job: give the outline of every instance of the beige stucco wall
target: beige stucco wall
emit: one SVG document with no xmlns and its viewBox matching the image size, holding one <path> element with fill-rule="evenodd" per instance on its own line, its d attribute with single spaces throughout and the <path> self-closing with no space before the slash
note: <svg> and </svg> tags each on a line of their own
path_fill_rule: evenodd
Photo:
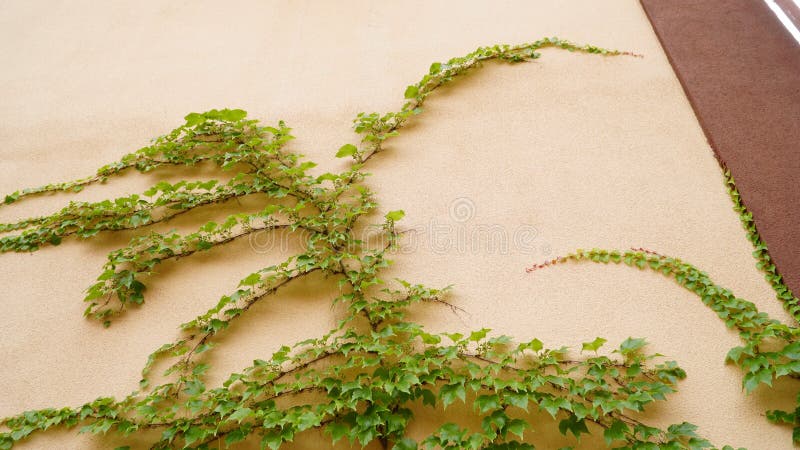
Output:
<svg viewBox="0 0 800 450">
<path fill-rule="evenodd" d="M 689 375 L 668 403 L 654 410 L 650 420 L 660 424 L 688 420 L 715 442 L 757 449 L 790 448 L 790 430 L 767 424 L 762 411 L 791 402 L 790 390 L 743 395 L 737 369 L 723 365 L 724 354 L 738 339 L 691 294 L 659 276 L 622 267 L 576 265 L 528 274 L 523 269 L 534 262 L 581 247 L 647 247 L 694 262 L 720 283 L 776 317 L 785 317 L 750 255 L 751 250 L 725 192 L 719 170 L 688 103 L 637 1 L 588 1 L 446 2 L 102 2 L 0 2 L 0 192 L 84 176 L 178 124 L 186 112 L 237 106 L 266 121 L 287 120 L 298 138 L 291 147 L 319 163 L 321 172 L 341 167 L 332 155 L 341 144 L 354 140 L 349 121 L 360 111 L 385 111 L 398 107 L 405 86 L 419 78 L 431 62 L 466 53 L 479 45 L 530 41 L 548 35 L 646 54 L 645 58 L 602 58 L 547 50 L 539 62 L 516 66 L 492 64 L 431 97 L 421 121 L 404 131 L 371 165 L 369 182 L 384 210 L 405 209 L 404 227 L 417 229 L 397 258 L 391 274 L 433 286 L 455 284 L 452 300 L 467 311 L 460 318 L 438 307 L 416 315 L 434 331 L 486 327 L 524 339 L 536 337 L 553 346 L 573 345 L 602 335 L 615 344 L 629 336 L 648 337 L 652 349 L 679 361 Z M 135 389 L 146 354 L 176 336 L 178 324 L 205 310 L 243 276 L 281 257 L 255 251 L 247 240 L 164 267 L 162 275 L 151 282 L 146 307 L 126 315 L 108 330 L 82 318 L 82 290 L 94 280 L 107 252 L 130 238 L 119 234 L 88 242 L 69 241 L 33 254 L 0 254 L 0 416 L 40 407 L 78 404 L 101 395 L 121 396 Z M 320 278 L 317 286 L 295 286 L 257 307 L 228 334 L 214 360 L 216 377 L 238 368 L 284 344 L 320 334 L 334 324 L 336 312 L 327 306 L 336 291 Z M 112 448 L 117 441 L 60 433 L 35 438 L 22 448 Z M 0 222 L 54 210 L 68 198 L 58 195 L 0 209 Z M 95 199 L 144 189 L 155 177 L 127 177 L 101 188 L 86 189 L 78 198 Z M 536 229 L 508 249 L 464 245 L 464 237 L 486 230 L 513 238 L 516 231 Z M 298 442 L 296 448 L 318 448 L 313 435 Z M 553 447 L 552 436 L 537 437 L 543 449 Z M 182 218 L 173 224 L 181 229 L 200 222 Z M 455 220 L 451 211 L 467 211 L 466 221 Z M 201 213 L 206 217 L 223 214 L 218 210 Z"/>
</svg>

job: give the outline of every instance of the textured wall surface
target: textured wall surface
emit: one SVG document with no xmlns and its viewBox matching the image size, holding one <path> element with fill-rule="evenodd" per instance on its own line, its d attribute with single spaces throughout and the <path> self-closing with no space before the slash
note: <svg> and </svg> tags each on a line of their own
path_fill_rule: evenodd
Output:
<svg viewBox="0 0 800 450">
<path fill-rule="evenodd" d="M 397 256 L 391 275 L 434 286 L 454 284 L 453 301 L 466 310 L 460 317 L 437 307 L 416 314 L 430 329 L 457 331 L 485 326 L 526 340 L 536 336 L 551 346 L 576 345 L 602 335 L 615 344 L 629 336 L 647 337 L 651 349 L 676 359 L 689 373 L 676 395 L 649 416 L 657 424 L 692 421 L 714 442 L 759 449 L 790 448 L 791 430 L 767 424 L 763 410 L 786 405 L 794 397 L 775 390 L 744 397 L 738 370 L 722 364 L 726 351 L 739 341 L 697 298 L 663 277 L 622 267 L 575 265 L 527 274 L 525 266 L 582 247 L 646 247 L 691 261 L 724 285 L 776 317 L 786 318 L 750 255 L 751 250 L 725 192 L 719 167 L 638 1 L 583 1 L 449 3 L 277 2 L 3 2 L 0 11 L 0 192 L 84 176 L 178 124 L 187 112 L 236 106 L 267 122 L 285 119 L 299 138 L 290 146 L 318 163 L 320 172 L 340 168 L 333 155 L 340 145 L 354 140 L 350 122 L 359 111 L 387 111 L 400 105 L 405 86 L 417 80 L 432 62 L 467 53 L 479 45 L 530 41 L 551 35 L 645 54 L 645 58 L 604 58 L 547 50 L 538 62 L 515 66 L 492 64 L 432 96 L 418 125 L 408 128 L 371 165 L 369 182 L 384 210 L 405 209 L 404 227 L 416 229 Z M 282 257 L 264 253 L 243 241 L 166 266 L 151 283 L 146 306 L 125 315 L 107 330 L 81 317 L 83 290 L 95 279 L 108 251 L 124 244 L 130 235 L 107 234 L 91 242 L 68 241 L 35 254 L 0 254 L 0 415 L 49 406 L 76 405 L 102 395 L 122 396 L 135 389 L 147 353 L 176 336 L 178 324 L 205 310 L 247 274 Z M 212 360 L 217 379 L 286 343 L 320 335 L 337 320 L 329 305 L 336 289 L 320 278 L 315 285 L 296 285 L 256 307 L 227 334 Z M 119 445 L 116 441 L 69 433 L 38 436 L 22 448 L 101 449 Z M 76 198 L 93 199 L 142 190 L 156 178 L 131 176 L 83 192 Z M 0 210 L 0 222 L 53 211 L 69 197 L 51 196 Z M 544 448 L 556 448 L 557 435 L 530 434 Z M 504 248 L 501 240 L 533 228 L 537 233 Z M 493 230 L 492 246 L 470 241 L 487 230 Z M 320 448 L 314 435 L 298 441 L 295 448 Z M 200 221 L 182 218 L 169 225 L 183 230 Z M 225 214 L 222 208 L 199 213 L 205 219 Z M 297 251 L 291 241 L 276 253 Z M 225 211 L 253 207 L 233 204 Z"/>
</svg>

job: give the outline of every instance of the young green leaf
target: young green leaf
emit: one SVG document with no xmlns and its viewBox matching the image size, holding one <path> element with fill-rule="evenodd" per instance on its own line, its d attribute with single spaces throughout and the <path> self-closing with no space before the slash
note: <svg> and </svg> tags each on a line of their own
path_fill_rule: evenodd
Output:
<svg viewBox="0 0 800 450">
<path fill-rule="evenodd" d="M 402 210 L 395 210 L 387 213 L 385 216 L 386 219 L 392 222 L 398 221 L 402 219 L 405 215 L 405 212 Z"/>
<path fill-rule="evenodd" d="M 351 144 L 345 144 L 338 150 L 335 156 L 338 158 L 341 158 L 354 155 L 356 154 L 358 150 L 356 146 Z"/>
</svg>

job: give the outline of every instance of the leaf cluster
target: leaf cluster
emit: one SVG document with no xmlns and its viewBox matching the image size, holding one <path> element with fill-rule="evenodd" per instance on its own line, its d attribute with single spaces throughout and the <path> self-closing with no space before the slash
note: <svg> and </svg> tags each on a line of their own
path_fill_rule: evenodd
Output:
<svg viewBox="0 0 800 450">
<path fill-rule="evenodd" d="M 704 272 L 681 260 L 642 249 L 626 251 L 596 249 L 580 250 L 550 261 L 548 265 L 582 261 L 622 264 L 644 270 L 651 270 L 672 278 L 680 285 L 696 294 L 728 327 L 738 332 L 742 344 L 731 349 L 726 356 L 725 361 L 734 364 L 743 371 L 742 388 L 748 395 L 761 385 L 771 386 L 778 378 L 800 379 L 800 328 L 782 323 L 759 311 L 755 304 L 737 296 L 728 289 L 718 285 Z M 795 443 L 800 441 L 800 392 L 798 392 L 797 407 L 794 411 L 767 411 L 767 418 L 773 422 L 793 425 Z"/>
<path fill-rule="evenodd" d="M 257 212 L 231 215 L 220 223 L 206 222 L 187 235 L 176 232 L 138 234 L 125 246 L 111 252 L 95 284 L 87 288 L 88 315 L 106 323 L 129 306 L 144 303 L 147 278 L 156 274 L 161 263 L 208 250 L 257 231 L 284 229 L 304 236 L 304 251 L 244 277 L 234 291 L 220 298 L 206 312 L 181 325 L 181 336 L 153 352 L 144 366 L 139 390 L 120 400 L 103 397 L 78 407 L 30 411 L 1 420 L 0 449 L 9 449 L 32 434 L 56 427 L 80 427 L 82 432 L 132 434 L 149 429 L 161 432 L 151 448 L 219 448 L 258 438 L 263 448 L 276 449 L 305 431 L 323 429 L 333 442 L 345 439 L 362 447 L 376 441 L 384 448 L 407 449 L 425 448 L 478 449 L 533 448 L 523 441 L 533 429 L 532 414 L 544 411 L 562 434 L 578 438 L 594 431 L 601 432 L 608 447 L 631 449 L 712 449 L 693 424 L 679 423 L 663 429 L 647 425 L 635 417 L 653 402 L 663 401 L 686 375 L 677 364 L 644 352 L 645 340 L 630 338 L 609 354 L 599 354 L 605 340 L 600 337 L 582 345 L 592 356 L 571 359 L 567 348 L 547 348 L 537 339 L 519 343 L 481 328 L 470 333 L 431 334 L 406 317 L 408 310 L 423 301 L 455 309 L 445 298 L 448 289 L 434 289 L 400 280 L 399 287 L 380 278 L 402 233 L 395 228 L 405 215 L 402 210 L 390 211 L 376 227 L 384 237 L 379 247 L 359 240 L 353 230 L 378 206 L 363 181 L 365 164 L 411 119 L 423 112 L 424 101 L 436 89 L 490 59 L 516 63 L 540 58 L 539 50 L 547 47 L 605 55 L 621 53 L 549 37 L 529 44 L 486 46 L 464 56 L 433 64 L 420 81 L 406 88 L 401 110 L 387 113 L 360 113 L 353 122 L 361 142 L 340 146 L 335 156 L 352 160 L 350 167 L 339 173 L 310 174 L 315 164 L 286 149 L 292 132 L 282 121 L 272 128 L 247 118 L 245 111 L 224 109 L 186 115 L 184 124 L 147 146 L 103 167 L 90 177 L 18 191 L 4 197 L 7 205 L 41 194 L 77 191 L 130 170 L 150 172 L 178 166 L 213 165 L 226 178 L 156 184 L 143 193 L 97 202 L 72 202 L 56 213 L 0 225 L 0 243 L 1 252 L 30 252 L 72 237 L 88 239 L 102 232 L 142 229 L 199 208 L 249 196 L 261 197 L 269 205 Z M 335 328 L 319 337 L 282 347 L 267 359 L 258 359 L 217 386 L 208 381 L 209 353 L 217 347 L 217 339 L 255 304 L 316 272 L 337 280 L 340 292 L 335 301 L 346 310 Z M 773 326 L 762 315 L 724 303 L 720 308 L 753 337 Z M 416 441 L 408 432 L 420 408 L 434 409 L 442 420 L 430 434 Z M 479 418 L 480 426 L 471 427 L 448 420 L 447 409 L 460 402 Z M 163 363 L 165 381 L 151 387 L 151 371 Z M 742 351 L 738 362 L 759 353 L 749 348 Z M 737 313 L 752 321 L 747 329 Z"/>
</svg>

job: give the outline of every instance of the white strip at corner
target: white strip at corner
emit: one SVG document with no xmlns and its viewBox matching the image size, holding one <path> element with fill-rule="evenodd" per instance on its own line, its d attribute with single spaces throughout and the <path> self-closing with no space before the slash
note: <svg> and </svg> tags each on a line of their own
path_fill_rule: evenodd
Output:
<svg viewBox="0 0 800 450">
<path fill-rule="evenodd" d="M 787 16 L 781 7 L 776 4 L 774 0 L 764 0 L 767 5 L 773 12 L 784 26 L 800 45 L 800 31 L 794 24 Z M 797 4 L 800 8 L 800 0 L 793 0 Z"/>
</svg>

